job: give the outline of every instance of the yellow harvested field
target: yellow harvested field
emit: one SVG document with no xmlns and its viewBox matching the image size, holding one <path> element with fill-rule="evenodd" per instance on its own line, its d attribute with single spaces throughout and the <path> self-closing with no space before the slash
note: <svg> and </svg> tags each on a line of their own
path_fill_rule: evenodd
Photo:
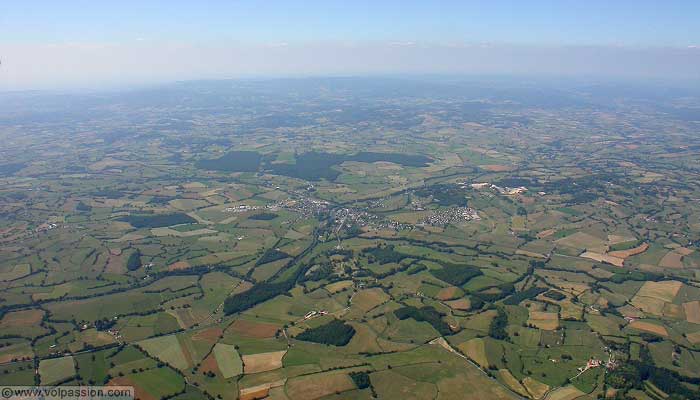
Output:
<svg viewBox="0 0 700 400">
<path fill-rule="evenodd" d="M 502 369 L 498 371 L 498 372 L 502 381 L 512 390 L 517 393 L 525 397 L 529 396 L 527 389 L 516 379 L 508 369 Z"/>
<path fill-rule="evenodd" d="M 599 253 L 595 252 L 587 251 L 580 255 L 580 257 L 585 258 L 591 259 L 596 261 L 603 262 L 614 265 L 618 267 L 622 267 L 624 263 L 624 259 L 622 258 L 616 257 L 609 255 Z"/>
<path fill-rule="evenodd" d="M 693 344 L 697 344 L 700 343 L 700 330 L 699 332 L 695 332 L 687 334 L 686 335 L 687 340 L 691 343 Z"/>
<path fill-rule="evenodd" d="M 466 298 L 461 298 L 463 299 L 459 299 L 446 302 L 444 303 L 447 305 L 451 308 L 457 310 L 468 310 L 471 308 L 471 304 L 470 300 Z"/>
<path fill-rule="evenodd" d="M 674 281 L 664 281 L 656 282 L 648 281 L 640 288 L 635 297 L 647 297 L 659 299 L 665 302 L 672 302 L 683 285 L 683 283 L 678 281 Z"/>
<path fill-rule="evenodd" d="M 608 255 L 614 257 L 625 259 L 632 256 L 645 252 L 649 247 L 649 243 L 643 243 L 641 245 L 631 249 L 616 251 L 609 252 Z"/>
<path fill-rule="evenodd" d="M 559 323 L 558 314 L 552 312 L 534 311 L 530 311 L 529 319 L 528 319 L 527 323 L 532 325 L 540 329 L 547 330 L 555 330 L 559 327 Z"/>
<path fill-rule="evenodd" d="M 683 255 L 676 250 L 672 250 L 667 253 L 659 262 L 659 266 L 665 268 L 680 269 L 684 267 L 682 261 Z"/>
<path fill-rule="evenodd" d="M 282 359 L 286 353 L 286 349 L 281 351 L 255 354 L 242 356 L 245 374 L 255 373 L 268 371 L 280 368 L 282 367 Z"/>
<path fill-rule="evenodd" d="M 630 323 L 629 326 L 634 329 L 651 333 L 666 337 L 668 337 L 668 333 L 665 327 L 649 322 L 637 320 Z"/>
<path fill-rule="evenodd" d="M 503 172 L 511 170 L 513 167 L 511 166 L 494 164 L 490 164 L 488 165 L 481 165 L 480 168 L 486 170 L 486 171 L 497 172 Z"/>
<path fill-rule="evenodd" d="M 171 271 L 179 270 L 184 269 L 190 268 L 191 265 L 186 261 L 178 261 L 168 266 L 168 270 Z"/>
<path fill-rule="evenodd" d="M 530 319 L 547 320 L 556 320 L 559 318 L 558 317 L 557 313 L 552 312 L 536 311 L 531 311 L 530 314 Z"/>
<path fill-rule="evenodd" d="M 267 383 L 246 388 L 241 388 L 239 392 L 239 400 L 250 400 L 266 398 L 271 388 L 279 387 L 284 385 L 287 379 L 283 379 Z"/>
<path fill-rule="evenodd" d="M 680 247 L 674 250 L 683 256 L 687 256 L 693 253 L 696 250 L 686 248 L 684 247 Z"/>
<path fill-rule="evenodd" d="M 556 229 L 548 229 L 540 232 L 536 235 L 538 239 L 540 239 L 548 237 L 552 235 L 556 232 Z"/>
<path fill-rule="evenodd" d="M 582 232 L 577 232 L 570 235 L 560 239 L 556 240 L 555 243 L 570 247 L 582 249 L 589 249 L 594 251 L 597 249 L 606 247 L 606 242 L 601 239 L 589 234 Z"/>
<path fill-rule="evenodd" d="M 465 355 L 482 367 L 487 368 L 489 365 L 486 353 L 484 340 L 481 338 L 474 338 L 462 343 L 457 346 Z"/>
<path fill-rule="evenodd" d="M 529 376 L 524 378 L 522 382 L 524 386 L 530 394 L 532 398 L 536 399 L 540 399 L 549 391 L 550 387 L 543 383 L 529 377 Z"/>
<path fill-rule="evenodd" d="M 517 254 L 535 258 L 539 258 L 543 259 L 547 258 L 544 254 L 533 252 L 528 251 L 519 249 L 517 249 L 515 253 Z"/>
<path fill-rule="evenodd" d="M 349 288 L 353 286 L 353 282 L 351 280 L 347 280 L 345 281 L 340 281 L 329 284 L 325 286 L 325 289 L 329 292 L 333 294 L 341 291 L 344 289 Z"/>
<path fill-rule="evenodd" d="M 662 316 L 663 314 L 666 302 L 660 299 L 650 297 L 636 296 L 632 299 L 631 304 L 639 309 L 647 313 L 659 316 Z"/>
<path fill-rule="evenodd" d="M 546 399 L 549 400 L 572 400 L 580 397 L 586 394 L 572 385 L 562 387 L 558 388 L 549 393 Z"/>
<path fill-rule="evenodd" d="M 449 287 L 447 287 L 442 289 L 437 293 L 436 298 L 443 301 L 450 300 L 462 295 L 462 292 L 460 288 L 453 286 Z"/>
<path fill-rule="evenodd" d="M 700 301 L 693 301 L 689 302 L 683 303 L 683 307 L 687 321 L 691 323 L 700 324 Z"/>
<path fill-rule="evenodd" d="M 325 373 L 308 375 L 292 378 L 287 381 L 285 390 L 290 400 L 300 399 L 301 400 L 312 400 L 336 393 L 355 389 L 356 387 L 352 380 L 346 372 L 332 372 L 330 373 Z"/>
<path fill-rule="evenodd" d="M 681 320 L 685 320 L 685 315 L 683 306 L 671 303 L 664 303 L 664 306 L 662 314 L 664 317 L 674 319 Z"/>
<path fill-rule="evenodd" d="M 615 244 L 629 242 L 636 240 L 636 238 L 634 237 L 623 236 L 619 235 L 609 234 L 608 237 L 608 242 L 613 245 Z"/>
</svg>

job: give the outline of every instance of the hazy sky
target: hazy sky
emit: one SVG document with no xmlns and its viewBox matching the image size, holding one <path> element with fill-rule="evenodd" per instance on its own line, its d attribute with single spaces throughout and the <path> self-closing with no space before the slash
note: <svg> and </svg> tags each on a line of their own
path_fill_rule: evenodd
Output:
<svg viewBox="0 0 700 400">
<path fill-rule="evenodd" d="M 700 1 L 589 0 L 515 1 L 380 1 L 272 1 L 146 1 L 40 1 L 2 1 L 0 16 L 0 90 L 53 87 L 90 87 L 187 79 L 313 74 L 470 73 L 605 76 L 639 78 L 700 79 Z"/>
</svg>

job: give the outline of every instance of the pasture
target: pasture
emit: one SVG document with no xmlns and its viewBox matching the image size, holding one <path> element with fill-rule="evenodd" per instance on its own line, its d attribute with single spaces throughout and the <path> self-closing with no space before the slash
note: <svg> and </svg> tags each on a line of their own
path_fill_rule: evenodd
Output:
<svg viewBox="0 0 700 400">
<path fill-rule="evenodd" d="M 138 342 L 137 345 L 143 348 L 149 355 L 170 365 L 180 370 L 186 370 L 190 365 L 190 363 L 183 352 L 181 345 L 176 335 L 166 335 Z"/>
<path fill-rule="evenodd" d="M 213 349 L 213 353 L 218 369 L 226 380 L 227 379 L 239 375 L 243 374 L 243 364 L 239 354 L 233 345 L 228 345 L 217 343 Z"/>
<path fill-rule="evenodd" d="M 42 385 L 50 385 L 59 383 L 75 375 L 76 373 L 74 357 L 69 356 L 64 357 L 54 358 L 42 360 L 39 364 L 39 371 L 40 381 Z"/>
</svg>

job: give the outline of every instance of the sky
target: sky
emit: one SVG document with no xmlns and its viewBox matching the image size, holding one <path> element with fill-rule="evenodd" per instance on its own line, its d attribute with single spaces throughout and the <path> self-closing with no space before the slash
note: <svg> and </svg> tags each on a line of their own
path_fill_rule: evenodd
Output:
<svg viewBox="0 0 700 400">
<path fill-rule="evenodd" d="M 129 1 L 51 1 L 2 1 L 0 17 L 0 90 L 127 85 L 193 79 L 230 78 L 250 76 L 401 74 L 447 73 L 452 74 L 561 75 L 700 80 L 700 1 L 592 0 L 449 1 L 431 0 L 280 1 L 276 0 L 246 1 Z"/>
</svg>

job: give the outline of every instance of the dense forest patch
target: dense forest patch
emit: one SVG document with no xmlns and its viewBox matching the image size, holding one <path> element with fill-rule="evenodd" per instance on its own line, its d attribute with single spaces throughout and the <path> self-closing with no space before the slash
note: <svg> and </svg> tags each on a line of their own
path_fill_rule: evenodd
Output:
<svg viewBox="0 0 700 400">
<path fill-rule="evenodd" d="M 388 245 L 386 246 L 380 246 L 367 249 L 363 250 L 363 254 L 367 255 L 371 262 L 376 262 L 380 264 L 397 263 L 404 259 L 409 258 L 409 256 L 395 251 L 393 245 Z"/>
<path fill-rule="evenodd" d="M 171 214 L 145 214 L 124 216 L 118 219 L 120 221 L 126 222 L 137 228 L 156 228 L 197 222 L 195 219 L 183 213 L 173 213 Z"/>
<path fill-rule="evenodd" d="M 8 164 L 0 165 L 0 176 L 10 176 L 17 172 L 26 167 L 26 164 L 22 163 L 10 163 L 12 164 Z"/>
<path fill-rule="evenodd" d="M 498 313 L 496 317 L 491 321 L 489 328 L 489 336 L 495 339 L 502 340 L 508 340 L 509 336 L 506 330 L 508 323 L 508 318 L 506 313 L 500 308 L 498 308 Z"/>
<path fill-rule="evenodd" d="M 332 168 L 346 161 L 351 161 L 371 163 L 380 161 L 391 162 L 405 166 L 414 167 L 425 167 L 432 159 L 428 157 L 420 155 L 410 155 L 398 153 L 387 153 L 361 152 L 354 155 L 347 155 L 331 153 L 315 152 L 308 152 L 295 156 L 296 164 L 273 164 L 266 166 L 273 174 L 288 176 L 306 180 L 317 181 L 323 179 L 331 181 L 335 180 L 340 174 L 339 170 Z"/>
<path fill-rule="evenodd" d="M 444 263 L 442 269 L 436 270 L 431 270 L 430 273 L 437 278 L 445 282 L 455 286 L 461 286 L 473 278 L 484 273 L 478 268 L 474 266 L 466 265 L 450 264 Z"/>
<path fill-rule="evenodd" d="M 505 299 L 503 303 L 507 305 L 516 305 L 523 301 L 527 299 L 531 299 L 535 297 L 541 293 L 545 292 L 549 289 L 538 287 L 533 287 L 516 293 Z M 561 295 L 559 292 L 553 292 L 560 295 Z M 562 295 L 563 297 L 564 298 L 566 297 Z"/>
<path fill-rule="evenodd" d="M 250 289 L 244 292 L 236 294 L 227 298 L 224 303 L 224 312 L 227 315 L 246 310 L 256 305 L 286 292 L 290 289 L 290 282 L 283 282 L 281 283 L 260 283 L 255 285 Z"/>
<path fill-rule="evenodd" d="M 263 213 L 256 214 L 249 217 L 249 219 L 254 220 L 261 220 L 265 221 L 274 219 L 278 217 L 278 215 L 274 213 L 263 212 Z"/>
<path fill-rule="evenodd" d="M 199 168 L 203 169 L 227 172 L 256 172 L 259 168 L 261 159 L 261 155 L 259 153 L 252 151 L 231 151 L 220 157 L 215 159 L 201 160 L 195 165 Z"/>
<path fill-rule="evenodd" d="M 324 325 L 309 329 L 296 336 L 296 339 L 300 340 L 337 346 L 343 346 L 347 344 L 355 334 L 355 329 L 341 320 L 336 319 Z"/>
<path fill-rule="evenodd" d="M 133 252 L 132 252 L 127 260 L 127 262 L 126 266 L 129 271 L 133 271 L 141 267 L 142 264 L 141 259 L 141 255 L 140 251 L 137 249 Z"/>
<path fill-rule="evenodd" d="M 430 306 L 426 306 L 419 308 L 411 306 L 406 306 L 394 311 L 395 316 L 399 319 L 402 320 L 410 318 L 420 322 L 428 322 L 442 335 L 449 335 L 453 333 L 449 325 L 442 320 L 443 314 L 439 312 L 434 308 Z"/>
<path fill-rule="evenodd" d="M 466 207 L 468 203 L 466 196 L 466 192 L 461 188 L 455 185 L 450 185 L 440 184 L 423 188 L 416 191 L 416 195 L 423 197 L 431 197 L 442 206 L 451 206 Z"/>
<path fill-rule="evenodd" d="M 256 266 L 283 259 L 290 257 L 290 255 L 282 251 L 275 249 L 268 249 L 256 263 Z"/>
<path fill-rule="evenodd" d="M 385 162 L 390 162 L 409 167 L 425 167 L 433 160 L 427 156 L 419 155 L 413 155 L 398 153 L 361 152 L 347 158 L 345 161 L 352 161 L 370 163 L 382 161 Z"/>
</svg>

